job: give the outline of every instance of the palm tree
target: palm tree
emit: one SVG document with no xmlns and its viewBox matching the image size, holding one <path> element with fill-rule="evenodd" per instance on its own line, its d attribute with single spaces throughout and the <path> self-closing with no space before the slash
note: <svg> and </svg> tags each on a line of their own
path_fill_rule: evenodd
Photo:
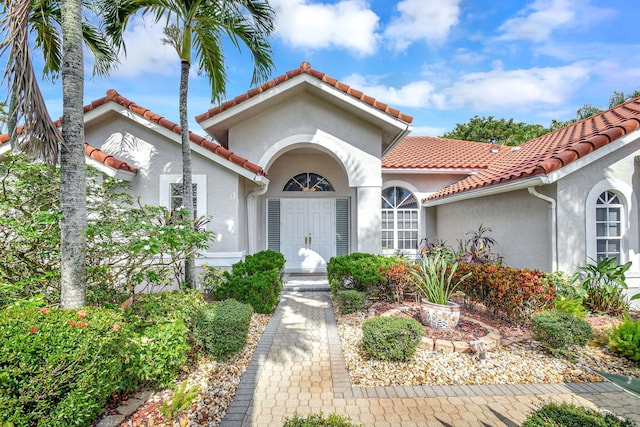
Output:
<svg viewBox="0 0 640 427">
<path fill-rule="evenodd" d="M 267 0 L 103 0 L 108 34 L 122 47 L 122 35 L 130 17 L 139 12 L 143 15 L 151 13 L 157 22 L 165 20 L 165 37 L 162 41 L 174 47 L 181 62 L 179 101 L 183 169 L 182 186 L 183 195 L 193 195 L 192 186 L 191 152 L 189 135 L 187 102 L 188 92 L 188 79 L 192 60 L 197 58 L 199 71 L 207 76 L 210 82 L 212 102 L 221 100 L 225 93 L 227 80 L 222 42 L 222 38 L 226 35 L 239 50 L 244 43 L 252 56 L 255 65 L 251 85 L 267 78 L 274 66 L 271 56 L 272 51 L 267 39 L 274 28 L 274 13 Z M 195 287 L 194 255 L 185 260 L 185 275 L 184 280 L 187 287 Z M 189 217 L 193 216 L 193 197 L 181 197 L 184 207 Z"/>
<path fill-rule="evenodd" d="M 80 0 L 4 0 L 2 8 L 3 16 L 0 20 L 0 32 L 5 36 L 0 44 L 0 53 L 9 52 L 5 74 L 11 96 L 8 114 L 9 132 L 13 141 L 17 141 L 15 129 L 17 121 L 22 120 L 24 125 L 20 146 L 25 151 L 55 164 L 60 160 L 61 176 L 60 201 L 63 214 L 61 225 L 61 307 L 74 308 L 85 305 L 85 263 L 86 189 L 84 151 L 83 97 L 84 71 L 82 48 L 83 39 L 95 56 L 95 74 L 106 74 L 111 64 L 115 63 L 116 56 L 107 39 L 94 27 L 82 22 L 83 6 L 89 6 L 91 2 Z M 36 33 L 35 44 L 42 49 L 45 61 L 43 72 L 55 79 L 61 71 L 63 91 L 63 133 L 58 132 L 47 111 L 34 71 L 28 35 L 31 30 Z"/>
</svg>

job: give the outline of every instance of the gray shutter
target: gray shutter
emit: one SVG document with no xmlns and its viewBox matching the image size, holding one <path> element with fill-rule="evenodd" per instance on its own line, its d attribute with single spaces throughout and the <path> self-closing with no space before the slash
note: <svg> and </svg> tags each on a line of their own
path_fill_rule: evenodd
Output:
<svg viewBox="0 0 640 427">
<path fill-rule="evenodd" d="M 347 198 L 340 199 L 336 199 L 336 255 L 339 256 L 347 255 L 349 253 L 350 217 L 349 212 L 350 200 Z"/>
<path fill-rule="evenodd" d="M 280 199 L 268 199 L 267 202 L 268 213 L 267 234 L 267 245 L 268 249 L 278 252 L 280 252 Z"/>
</svg>

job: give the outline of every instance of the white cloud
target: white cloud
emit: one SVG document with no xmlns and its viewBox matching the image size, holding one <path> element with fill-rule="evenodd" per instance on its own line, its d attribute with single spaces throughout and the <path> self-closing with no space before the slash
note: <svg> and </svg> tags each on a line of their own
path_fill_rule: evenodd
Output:
<svg viewBox="0 0 640 427">
<path fill-rule="evenodd" d="M 179 73 L 179 63 L 177 54 L 173 48 L 162 43 L 163 33 L 163 23 L 156 23 L 150 18 L 142 18 L 137 16 L 130 20 L 124 36 L 126 47 L 126 57 L 121 54 L 119 67 L 111 74 L 115 77 L 135 77 L 149 73 L 153 74 L 170 75 Z"/>
<path fill-rule="evenodd" d="M 277 35 L 282 38 L 284 42 L 295 48 L 312 49 L 342 48 L 361 56 L 372 55 L 377 49 L 377 31 L 379 18 L 364 0 L 343 0 L 330 4 L 319 3 L 308 0 L 272 0 L 271 4 L 275 8 L 277 20 L 276 29 Z"/>
<path fill-rule="evenodd" d="M 440 0 L 436 2 L 420 0 L 401 0 L 396 7 L 400 14 L 389 25 L 384 32 L 384 36 L 389 39 L 397 50 L 405 50 L 413 41 L 423 40 L 431 44 L 438 44 L 444 42 L 448 37 L 451 28 L 459 22 L 460 7 L 459 6 L 460 0 Z"/>
<path fill-rule="evenodd" d="M 373 85 L 367 84 L 367 78 L 358 74 L 353 74 L 340 80 L 358 90 L 362 91 L 367 95 L 371 96 L 395 108 L 404 107 L 422 107 L 432 105 L 439 106 L 443 100 L 442 96 L 435 93 L 435 87 L 430 81 L 418 81 L 412 82 L 399 88 L 382 85 Z"/>
<path fill-rule="evenodd" d="M 536 0 L 521 11 L 513 18 L 506 21 L 498 30 L 504 33 L 500 38 L 506 40 L 529 40 L 533 42 L 542 42 L 550 40 L 553 33 L 558 30 L 565 30 L 580 27 L 588 27 L 595 21 L 603 19 L 613 13 L 611 9 L 593 7 L 588 4 L 588 0 Z"/>
<path fill-rule="evenodd" d="M 470 107 L 476 111 L 492 111 L 508 108 L 516 108 L 535 109 L 539 104 L 552 105 L 560 105 L 589 79 L 589 67 L 583 63 L 578 63 L 567 66 L 554 68 L 535 68 L 504 71 L 500 67 L 489 72 L 468 74 L 464 76 L 456 83 L 444 91 L 449 107 Z"/>
</svg>

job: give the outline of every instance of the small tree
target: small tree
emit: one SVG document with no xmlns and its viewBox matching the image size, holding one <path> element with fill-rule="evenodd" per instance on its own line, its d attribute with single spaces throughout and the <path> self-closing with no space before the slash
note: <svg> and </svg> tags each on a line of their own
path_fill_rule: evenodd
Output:
<svg viewBox="0 0 640 427">
<path fill-rule="evenodd" d="M 88 168 L 87 198 L 88 202 L 87 253 L 87 292 L 89 302 L 121 301 L 123 293 L 131 293 L 136 286 L 147 284 L 163 284 L 181 278 L 180 265 L 184 258 L 207 246 L 213 234 L 202 229 L 206 219 L 197 220 L 198 230 L 194 230 L 181 212 L 170 212 L 164 208 L 155 206 L 142 206 L 129 195 L 123 182 L 112 178 L 102 179 L 93 169 Z M 30 161 L 23 156 L 11 156 L 0 164 L 0 239 L 3 243 L 0 247 L 0 284 L 10 285 L 0 304 L 5 305 L 16 300 L 40 295 L 49 304 L 57 304 L 59 300 L 60 284 L 59 232 L 61 213 L 56 197 L 59 190 L 59 170 L 43 163 Z"/>
</svg>

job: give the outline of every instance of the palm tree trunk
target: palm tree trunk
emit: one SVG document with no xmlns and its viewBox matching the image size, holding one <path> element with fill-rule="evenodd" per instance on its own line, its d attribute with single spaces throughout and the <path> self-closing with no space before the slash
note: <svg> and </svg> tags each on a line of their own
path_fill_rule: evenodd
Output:
<svg viewBox="0 0 640 427">
<path fill-rule="evenodd" d="M 62 131 L 63 145 L 61 149 L 60 160 L 61 175 L 60 200 L 62 212 L 61 231 L 61 308 L 76 308 L 85 305 L 86 291 L 85 285 L 86 269 L 85 262 L 86 254 L 85 243 L 86 219 L 86 168 L 84 156 L 84 145 L 83 100 L 84 78 L 82 43 L 82 29 L 81 0 L 62 0 L 61 5 L 63 41 L 62 83 L 63 95 L 63 127 Z"/>
<path fill-rule="evenodd" d="M 183 60 L 181 62 L 181 70 L 179 94 L 179 110 L 181 131 L 181 135 L 183 170 L 183 187 L 182 202 L 184 207 L 187 212 L 187 217 L 193 227 L 194 224 L 193 194 L 192 185 L 192 177 L 191 156 L 189 132 L 187 103 L 188 95 L 188 80 L 190 68 L 190 62 Z M 187 288 L 195 288 L 195 257 L 193 254 L 186 257 L 184 264 L 184 283 Z"/>
</svg>

